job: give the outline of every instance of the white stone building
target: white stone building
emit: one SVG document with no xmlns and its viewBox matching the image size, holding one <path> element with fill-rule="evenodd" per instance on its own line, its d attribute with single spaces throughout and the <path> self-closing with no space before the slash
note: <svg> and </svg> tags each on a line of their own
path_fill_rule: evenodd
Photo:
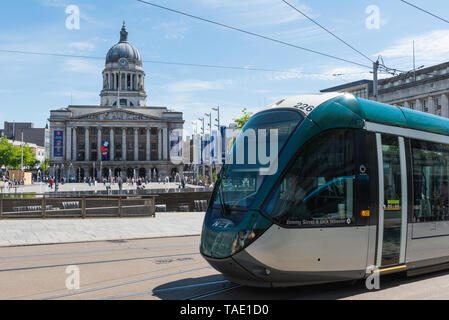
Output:
<svg viewBox="0 0 449 320">
<path fill-rule="evenodd" d="M 172 111 L 165 107 L 146 106 L 146 93 L 144 89 L 145 74 L 143 70 L 142 59 L 138 50 L 128 42 L 128 33 L 124 24 L 120 33 L 120 42 L 113 46 L 108 52 L 103 73 L 103 89 L 100 94 L 101 106 L 71 106 L 50 111 L 50 173 L 58 178 L 65 178 L 69 181 L 78 181 L 86 177 L 94 177 L 98 179 L 113 177 L 144 177 L 155 179 L 173 176 L 178 172 L 182 176 L 182 164 L 173 164 L 173 158 L 181 155 L 171 154 L 170 149 L 177 144 L 184 122 L 182 113 Z M 179 153 L 183 152 L 178 148 L 174 148 Z"/>
<path fill-rule="evenodd" d="M 449 62 L 440 64 L 385 79 L 379 80 L 378 93 L 378 101 L 392 105 L 396 105 L 445 117 L 449 117 Z M 337 91 L 353 93 L 357 96 L 367 99 L 373 99 L 373 89 L 372 80 L 362 80 L 322 90 L 320 92 L 326 92 Z"/>
</svg>

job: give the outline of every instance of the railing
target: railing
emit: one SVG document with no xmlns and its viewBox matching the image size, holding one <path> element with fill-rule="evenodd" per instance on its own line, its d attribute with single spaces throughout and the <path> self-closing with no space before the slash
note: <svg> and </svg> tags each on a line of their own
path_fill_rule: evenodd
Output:
<svg viewBox="0 0 449 320">
<path fill-rule="evenodd" d="M 137 196 L 114 196 L 86 197 L 88 196 L 78 197 L 62 198 L 48 197 L 44 195 L 40 198 L 24 198 L 4 197 L 0 196 L 0 219 L 15 218 L 80 218 L 103 217 L 151 217 L 155 216 L 155 195 Z"/>
</svg>

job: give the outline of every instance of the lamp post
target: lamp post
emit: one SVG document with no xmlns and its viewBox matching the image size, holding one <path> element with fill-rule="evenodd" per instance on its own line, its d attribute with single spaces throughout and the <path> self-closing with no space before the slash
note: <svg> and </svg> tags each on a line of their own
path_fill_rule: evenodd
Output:
<svg viewBox="0 0 449 320">
<path fill-rule="evenodd" d="M 203 180 L 205 175 L 204 157 L 204 143 L 205 125 L 204 118 L 198 118 L 198 120 L 202 122 L 201 135 L 201 144 L 200 148 L 201 160 L 202 172 Z"/>
<path fill-rule="evenodd" d="M 209 154 L 209 180 L 212 181 L 212 151 L 211 153 L 212 147 L 212 114 L 210 113 L 205 113 L 205 116 L 209 117 L 209 141 L 207 150 Z"/>
<path fill-rule="evenodd" d="M 217 164 L 220 165 L 222 164 L 221 160 L 222 152 L 221 154 L 222 147 L 221 142 L 222 144 L 222 139 L 220 127 L 220 108 L 218 105 L 215 109 L 214 107 L 211 109 L 217 112 L 217 118 L 215 119 L 216 123 L 217 131 Z"/>
</svg>

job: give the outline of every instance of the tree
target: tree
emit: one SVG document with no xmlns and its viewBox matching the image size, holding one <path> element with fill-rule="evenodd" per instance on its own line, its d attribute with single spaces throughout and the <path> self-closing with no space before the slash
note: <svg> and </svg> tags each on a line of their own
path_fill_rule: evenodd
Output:
<svg viewBox="0 0 449 320">
<path fill-rule="evenodd" d="M 21 146 L 15 146 L 8 141 L 6 137 L 2 137 L 0 140 L 0 167 L 11 168 L 16 169 L 20 169 L 21 165 L 22 157 L 22 151 Z M 34 166 L 37 162 L 34 154 L 31 148 L 24 144 L 23 149 L 23 166 Z"/>
<path fill-rule="evenodd" d="M 0 167 L 4 167 L 7 168 L 12 166 L 13 160 L 15 156 L 15 149 L 12 143 L 10 143 L 7 139 L 7 137 L 3 136 L 5 137 L 0 138 Z"/>
<path fill-rule="evenodd" d="M 246 108 L 242 108 L 243 116 L 240 118 L 233 119 L 234 122 L 237 123 L 237 129 L 242 129 L 243 127 L 246 123 L 251 117 L 253 114 L 252 112 L 248 112 Z"/>
<path fill-rule="evenodd" d="M 49 158 L 46 158 L 44 162 L 40 164 L 40 167 L 42 171 L 42 174 L 44 174 L 48 171 L 49 167 Z"/>
</svg>

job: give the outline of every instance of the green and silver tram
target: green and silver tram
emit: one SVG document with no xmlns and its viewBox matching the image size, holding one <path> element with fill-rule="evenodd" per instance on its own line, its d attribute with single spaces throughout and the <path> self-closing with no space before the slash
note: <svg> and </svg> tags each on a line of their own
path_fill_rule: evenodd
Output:
<svg viewBox="0 0 449 320">
<path fill-rule="evenodd" d="M 372 271 L 385 273 L 403 271 L 414 274 L 449 266 L 449 120 L 425 113 L 357 98 L 351 94 L 329 93 L 286 98 L 256 114 L 249 120 L 236 140 L 217 182 L 204 220 L 200 249 L 202 255 L 209 263 L 231 281 L 254 286 L 288 286 L 366 278 Z M 257 148 L 264 148 L 262 154 L 275 150 L 270 135 L 275 133 L 277 141 L 275 170 L 269 174 L 260 173 L 269 166 L 265 158 L 248 161 Z M 266 135 L 256 135 L 256 147 L 238 148 L 239 144 L 248 144 L 249 131 L 269 131 Z M 245 160 L 238 164 L 237 157 Z"/>
</svg>

